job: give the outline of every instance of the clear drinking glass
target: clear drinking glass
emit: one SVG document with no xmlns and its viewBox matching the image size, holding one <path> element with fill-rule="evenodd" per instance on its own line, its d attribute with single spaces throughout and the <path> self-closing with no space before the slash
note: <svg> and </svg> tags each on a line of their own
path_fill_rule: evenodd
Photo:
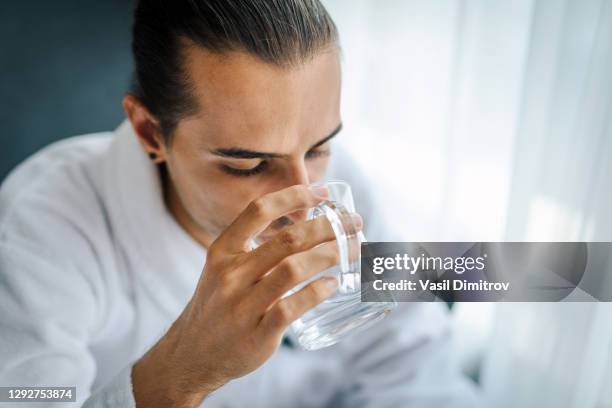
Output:
<svg viewBox="0 0 612 408">
<path fill-rule="evenodd" d="M 339 281 L 339 287 L 335 294 L 303 315 L 291 325 L 292 335 L 305 350 L 315 350 L 335 344 L 342 338 L 357 331 L 362 330 L 383 318 L 396 306 L 396 302 L 361 302 L 360 284 L 361 260 L 360 244 L 366 240 L 363 233 L 358 231 L 349 215 L 356 212 L 351 189 L 348 183 L 338 180 L 321 183 L 326 186 L 329 193 L 328 199 L 308 211 L 307 220 L 323 216 L 327 218 L 335 234 L 341 262 L 330 269 L 323 271 L 289 291 L 286 296 L 290 295 L 309 283 L 325 275 L 335 276 Z M 257 246 L 261 241 L 255 238 L 252 246 Z M 280 225 L 287 225 L 292 222 L 286 220 Z"/>
</svg>

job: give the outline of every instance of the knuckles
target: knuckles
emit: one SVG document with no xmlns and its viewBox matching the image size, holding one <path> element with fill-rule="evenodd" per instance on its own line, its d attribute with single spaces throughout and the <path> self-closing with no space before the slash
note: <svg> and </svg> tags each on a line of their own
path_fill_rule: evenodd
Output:
<svg viewBox="0 0 612 408">
<path fill-rule="evenodd" d="M 285 248 L 289 250 L 295 250 L 300 248 L 302 244 L 302 236 L 297 230 L 293 228 L 289 228 L 278 233 L 278 237 L 277 239 L 279 244 Z"/>
<path fill-rule="evenodd" d="M 330 251 L 328 253 L 326 259 L 328 265 L 332 266 L 336 265 L 340 263 L 340 256 L 339 251 L 337 247 L 332 247 Z"/>
<path fill-rule="evenodd" d="M 326 298 L 328 294 L 321 283 L 322 282 L 315 282 L 307 286 L 308 290 L 313 301 L 317 304 L 324 300 Z"/>
<path fill-rule="evenodd" d="M 273 321 L 273 325 L 279 327 L 283 327 L 289 325 L 293 320 L 293 309 L 290 303 L 286 302 L 279 302 L 276 307 L 274 315 L 272 317 Z"/>
<path fill-rule="evenodd" d="M 296 283 L 300 281 L 301 275 L 301 267 L 298 261 L 292 258 L 286 258 L 280 263 L 280 268 L 281 279 L 284 283 L 288 282 L 292 283 Z"/>
<path fill-rule="evenodd" d="M 306 186 L 302 185 L 297 185 L 292 187 L 292 191 L 295 200 L 301 203 L 306 204 L 310 203 L 312 200 L 312 194 L 308 188 Z"/>
<path fill-rule="evenodd" d="M 313 197 L 312 192 L 304 185 L 295 185 L 287 188 L 285 193 L 280 196 L 276 196 L 275 200 L 295 202 L 305 205 L 311 204 Z M 269 193 L 251 201 L 247 207 L 250 214 L 256 217 L 266 218 L 269 214 L 272 199 L 271 194 L 277 194 L 277 192 L 273 193 Z"/>
<path fill-rule="evenodd" d="M 252 201 L 248 204 L 247 210 L 252 217 L 259 218 L 266 218 L 268 210 L 268 206 L 267 199 L 263 196 Z"/>
</svg>

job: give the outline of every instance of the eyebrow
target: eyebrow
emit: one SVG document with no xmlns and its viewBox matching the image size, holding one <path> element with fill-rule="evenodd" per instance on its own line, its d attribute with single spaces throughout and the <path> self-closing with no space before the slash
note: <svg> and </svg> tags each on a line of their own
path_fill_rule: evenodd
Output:
<svg viewBox="0 0 612 408">
<path fill-rule="evenodd" d="M 267 152 L 256 151 L 234 147 L 230 148 L 218 149 L 211 150 L 212 154 L 224 157 L 243 159 L 254 159 L 259 158 L 263 159 L 283 157 L 287 155 L 282 154 Z M 342 122 L 331 133 L 310 147 L 308 151 L 314 149 L 330 140 L 340 132 L 342 128 Z"/>
</svg>

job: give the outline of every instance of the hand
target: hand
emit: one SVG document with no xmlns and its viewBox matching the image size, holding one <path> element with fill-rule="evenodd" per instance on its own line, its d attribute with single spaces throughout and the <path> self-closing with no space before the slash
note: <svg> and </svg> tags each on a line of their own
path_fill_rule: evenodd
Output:
<svg viewBox="0 0 612 408">
<path fill-rule="evenodd" d="M 340 262 L 333 230 L 325 217 L 300 222 L 285 228 L 255 250 L 250 250 L 250 239 L 275 220 L 285 215 L 313 207 L 325 199 L 325 195 L 316 195 L 305 186 L 297 185 L 264 196 L 252 202 L 212 244 L 208 250 L 206 264 L 192 299 L 168 332 L 133 368 L 132 377 L 135 399 L 144 406 L 168 405 L 179 406 L 196 406 L 211 392 L 233 379 L 245 375 L 262 365 L 276 350 L 288 325 L 334 293 L 337 287 L 337 278 L 328 276 L 317 279 L 290 296 L 282 297 L 291 288 Z M 361 225 L 361 218 L 355 214 L 356 225 Z"/>
</svg>

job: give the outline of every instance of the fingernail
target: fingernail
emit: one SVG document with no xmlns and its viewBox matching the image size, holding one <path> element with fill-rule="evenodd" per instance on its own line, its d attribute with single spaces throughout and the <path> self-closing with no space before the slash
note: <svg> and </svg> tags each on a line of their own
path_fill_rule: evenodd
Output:
<svg viewBox="0 0 612 408">
<path fill-rule="evenodd" d="M 336 277 L 332 276 L 324 276 L 323 278 L 322 276 L 323 283 L 331 290 L 335 290 L 338 286 L 338 281 Z"/>
<path fill-rule="evenodd" d="M 329 194 L 327 187 L 323 185 L 314 185 L 309 187 L 309 188 L 313 193 L 313 194 L 319 198 L 326 199 L 328 198 Z"/>
<path fill-rule="evenodd" d="M 351 216 L 351 220 L 357 229 L 361 229 L 363 226 L 363 220 L 361 216 L 359 214 L 355 213 L 351 213 L 350 218 Z"/>
</svg>

